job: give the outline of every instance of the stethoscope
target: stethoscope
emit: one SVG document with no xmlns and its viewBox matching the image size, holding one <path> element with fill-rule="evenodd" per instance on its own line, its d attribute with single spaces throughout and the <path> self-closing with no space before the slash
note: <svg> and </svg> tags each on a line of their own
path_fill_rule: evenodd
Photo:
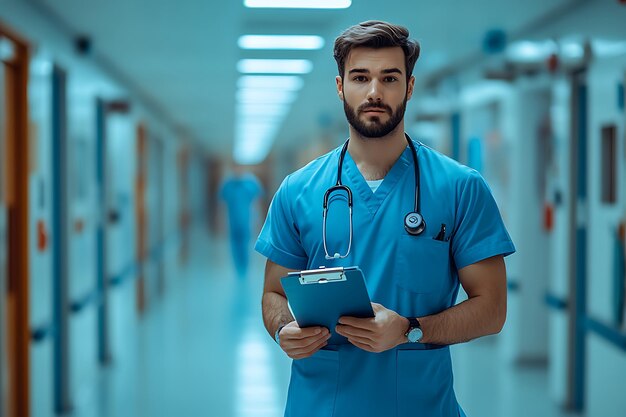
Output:
<svg viewBox="0 0 626 417">
<path fill-rule="evenodd" d="M 346 185 L 342 184 L 341 179 L 341 175 L 344 158 L 348 147 L 349 139 L 343 145 L 339 158 L 337 173 L 337 180 L 335 185 L 331 187 L 325 192 L 323 204 L 323 244 L 325 252 L 325 256 L 326 260 L 345 258 L 349 255 L 352 246 L 353 230 L 352 214 L 353 212 L 353 198 L 351 189 Z M 326 225 L 329 199 L 332 193 L 337 191 L 345 191 L 347 195 L 349 212 L 349 242 L 347 252 L 343 255 L 336 253 L 332 256 L 328 254 L 326 239 Z M 417 236 L 423 232 L 426 226 L 425 220 L 420 213 L 420 172 L 418 163 L 417 152 L 413 142 L 409 136 L 405 133 L 406 138 L 412 154 L 414 165 L 415 187 L 414 206 L 414 210 L 408 213 L 404 218 L 404 229 L 411 235 Z"/>
</svg>

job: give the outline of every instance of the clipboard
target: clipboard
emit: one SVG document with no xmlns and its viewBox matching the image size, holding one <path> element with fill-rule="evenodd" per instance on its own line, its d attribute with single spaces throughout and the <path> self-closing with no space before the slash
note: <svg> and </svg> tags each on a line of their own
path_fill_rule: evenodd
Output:
<svg viewBox="0 0 626 417">
<path fill-rule="evenodd" d="M 318 269 L 291 272 L 286 276 L 281 278 L 281 283 L 286 295 L 292 314 L 301 328 L 313 326 L 322 326 L 328 328 L 332 335 L 327 344 L 347 344 L 349 340 L 335 332 L 335 326 L 340 316 L 349 316 L 363 318 L 374 317 L 373 311 L 362 272 L 357 266 L 351 267 L 323 268 Z"/>
</svg>

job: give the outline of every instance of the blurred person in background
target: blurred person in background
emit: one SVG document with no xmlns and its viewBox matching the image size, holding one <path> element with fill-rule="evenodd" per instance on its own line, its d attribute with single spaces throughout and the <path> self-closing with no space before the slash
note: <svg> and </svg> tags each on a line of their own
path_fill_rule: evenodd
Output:
<svg viewBox="0 0 626 417">
<path fill-rule="evenodd" d="M 409 138 L 403 127 L 406 104 L 413 94 L 415 78 L 411 75 L 421 48 L 404 27 L 378 21 L 370 21 L 348 28 L 335 40 L 334 53 L 339 72 L 335 83 L 349 126 L 349 138 L 345 144 L 286 177 L 275 195 L 255 249 L 267 258 L 262 306 L 266 329 L 293 362 L 285 416 L 298 417 L 358 416 L 363 417 L 398 416 L 456 417 L 464 414 L 455 397 L 449 345 L 500 332 L 506 317 L 506 271 L 503 257 L 515 251 L 490 190 L 479 173 Z M 322 264 L 327 267 L 357 266 L 363 271 L 375 318 L 341 317 L 335 330 L 349 340 L 348 344 L 328 345 L 329 329 L 318 327 L 300 328 L 290 311 L 279 279 L 291 271 L 319 268 Z M 455 306 L 460 284 L 470 298 Z M 352 211 L 348 211 L 348 186 L 353 196 Z M 328 211 L 322 209 L 329 191 Z M 328 223 L 323 237 L 323 222 Z"/>
<path fill-rule="evenodd" d="M 220 188 L 219 195 L 226 205 L 229 227 L 229 234 L 232 258 L 237 276 L 242 279 L 246 277 L 249 264 L 250 238 L 253 221 L 257 216 L 257 212 L 254 208 L 262 195 L 263 191 L 261 184 L 254 174 L 241 165 L 234 163 L 232 167 L 232 172 L 227 175 Z"/>
</svg>

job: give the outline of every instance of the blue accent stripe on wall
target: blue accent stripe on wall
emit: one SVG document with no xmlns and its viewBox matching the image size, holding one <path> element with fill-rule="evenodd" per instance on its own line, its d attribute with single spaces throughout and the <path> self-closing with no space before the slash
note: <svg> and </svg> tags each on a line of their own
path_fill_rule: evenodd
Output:
<svg viewBox="0 0 626 417">
<path fill-rule="evenodd" d="M 623 325 L 624 319 L 624 312 L 626 292 L 625 249 L 621 239 L 618 234 L 619 232 L 616 230 L 613 237 L 613 252 L 612 279 L 613 283 L 612 288 L 613 297 L 612 302 L 612 314 L 614 324 L 620 327 Z"/>
<path fill-rule="evenodd" d="M 593 332 L 602 337 L 626 353 L 626 334 L 621 332 L 615 328 L 608 325 L 598 320 L 588 317 L 585 322 L 587 329 Z"/>
<path fill-rule="evenodd" d="M 578 159 L 577 164 L 578 172 L 578 176 L 577 180 L 578 184 L 578 196 L 580 200 L 586 200 L 587 196 L 587 155 L 588 151 L 587 142 L 587 85 L 578 85 L 578 107 L 576 117 L 577 117 L 578 145 Z"/>
<path fill-rule="evenodd" d="M 452 147 L 452 158 L 460 162 L 460 124 L 461 120 L 460 113 L 456 112 L 451 115 L 451 125 Z"/>
<path fill-rule="evenodd" d="M 100 302 L 97 309 L 97 314 L 98 330 L 97 335 L 98 357 L 100 364 L 105 365 L 109 363 L 111 359 L 109 344 L 108 313 L 108 303 L 107 301 L 109 284 L 106 275 L 106 238 L 105 233 L 106 221 L 104 215 L 98 223 L 96 230 L 96 290 L 99 295 Z M 99 191 L 98 200 L 105 211 L 107 210 L 106 169 L 105 163 L 106 157 L 105 111 L 105 102 L 101 99 L 97 99 L 95 104 L 96 106 L 96 153 L 95 157 L 96 175 L 96 184 Z"/>
<path fill-rule="evenodd" d="M 55 336 L 56 330 L 52 323 L 47 323 L 42 325 L 36 326 L 31 329 L 31 339 L 34 344 L 39 343 L 47 339 Z"/>
<path fill-rule="evenodd" d="M 520 287 L 520 285 L 518 281 L 509 279 L 508 281 L 507 279 L 507 289 L 512 292 L 515 292 L 519 291 Z"/>
<path fill-rule="evenodd" d="M 546 293 L 545 295 L 545 299 L 544 299 L 547 306 L 555 310 L 567 310 L 568 308 L 568 301 L 556 296 L 555 295 L 550 293 Z"/>
<path fill-rule="evenodd" d="M 588 252 L 587 247 L 587 224 L 578 225 L 576 232 L 576 252 L 575 291 L 575 328 L 573 352 L 574 356 L 573 385 L 573 394 L 572 403 L 574 410 L 580 411 L 584 410 L 585 378 L 585 365 L 586 345 L 585 341 L 586 331 L 586 273 Z M 588 160 L 587 131 L 587 86 L 583 79 L 577 86 L 577 110 L 575 115 L 577 119 L 577 134 L 578 138 L 577 149 L 577 167 L 578 171 L 577 184 L 577 191 L 578 201 L 587 203 L 587 164 Z M 578 213 L 578 216 L 584 215 L 586 213 Z"/>
<path fill-rule="evenodd" d="M 101 302 L 101 296 L 100 292 L 96 290 L 92 290 L 83 296 L 78 299 L 73 301 L 70 305 L 70 309 L 72 313 L 79 313 L 91 304 L 95 304 L 99 306 Z"/>
<path fill-rule="evenodd" d="M 51 247 L 53 290 L 53 322 L 51 327 L 55 329 L 53 343 L 53 389 L 54 409 L 59 414 L 63 414 L 71 410 L 69 339 L 68 279 L 67 230 L 68 217 L 67 197 L 67 168 L 68 164 L 67 151 L 66 118 L 66 73 L 54 64 L 52 74 L 52 168 L 52 225 L 53 229 Z"/>
<path fill-rule="evenodd" d="M 586 228 L 580 228 L 577 232 L 576 242 L 578 247 L 577 251 L 580 255 L 577 259 L 576 286 L 576 328 L 574 338 L 575 343 L 574 350 L 575 369 L 574 376 L 574 393 L 573 404 L 575 410 L 582 411 L 585 403 L 584 399 L 585 387 L 585 359 L 586 345 L 585 341 L 586 331 L 586 268 L 587 261 L 586 254 L 587 231 Z"/>
<path fill-rule="evenodd" d="M 111 287 L 112 286 L 116 287 L 121 285 L 127 280 L 136 276 L 139 269 L 140 269 L 139 265 L 134 263 L 129 265 L 117 274 L 114 275 L 109 278 Z"/>
</svg>

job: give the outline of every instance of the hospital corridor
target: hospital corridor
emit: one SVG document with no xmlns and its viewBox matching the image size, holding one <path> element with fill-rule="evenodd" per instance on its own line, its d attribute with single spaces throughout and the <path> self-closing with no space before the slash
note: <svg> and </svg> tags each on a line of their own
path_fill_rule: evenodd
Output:
<svg viewBox="0 0 626 417">
<path fill-rule="evenodd" d="M 229 245 L 224 240 L 210 241 L 199 233 L 195 241 L 196 247 L 188 265 L 181 270 L 165 299 L 139 323 L 125 324 L 116 337 L 115 364 L 100 371 L 92 385 L 78 388 L 73 399 L 74 415 L 89 417 L 120 416 L 201 416 L 270 417 L 282 415 L 288 387 L 290 360 L 280 351 L 262 326 L 259 297 L 261 290 L 261 280 L 238 281 L 234 272 L 227 262 Z M 453 351 L 459 400 L 471 415 L 541 416 L 566 417 L 577 415 L 562 410 L 547 398 L 548 381 L 543 364 L 505 369 L 492 359 L 497 352 L 497 339 L 486 339 L 473 345 L 459 346 Z M 253 261 L 255 273 L 260 274 L 263 268 L 263 258 L 257 255 Z M 34 415 L 48 415 L 41 401 L 35 404 Z"/>
<path fill-rule="evenodd" d="M 145 0 L 94 2 L 71 0 L 0 0 L 0 417 L 626 417 L 626 0 L 443 0 L 435 2 L 352 0 Z"/>
</svg>

